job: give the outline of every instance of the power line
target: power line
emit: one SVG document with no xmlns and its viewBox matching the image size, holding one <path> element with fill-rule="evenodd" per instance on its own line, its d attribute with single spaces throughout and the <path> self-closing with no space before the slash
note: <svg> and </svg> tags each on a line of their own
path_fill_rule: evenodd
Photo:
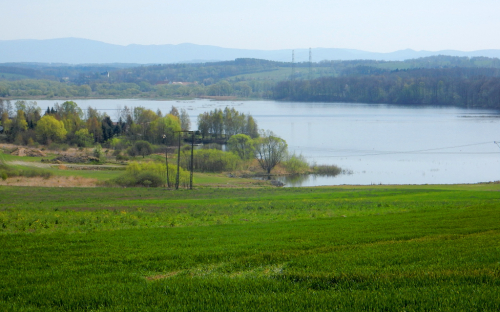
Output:
<svg viewBox="0 0 500 312">
<path fill-rule="evenodd" d="M 427 152 L 442 150 L 456 148 L 474 146 L 480 145 L 491 144 L 491 141 L 487 142 L 484 142 L 464 145 L 460 145 L 447 147 L 427 149 L 407 151 L 402 151 L 380 152 L 376 153 L 356 154 L 352 155 L 332 156 L 325 156 L 323 157 L 334 158 L 358 157 L 369 156 L 389 155 L 394 154 L 419 154 Z M 500 152 L 444 152 L 442 153 L 425 153 L 428 154 L 500 154 Z M 498 144 L 495 140 L 493 143 Z"/>
</svg>

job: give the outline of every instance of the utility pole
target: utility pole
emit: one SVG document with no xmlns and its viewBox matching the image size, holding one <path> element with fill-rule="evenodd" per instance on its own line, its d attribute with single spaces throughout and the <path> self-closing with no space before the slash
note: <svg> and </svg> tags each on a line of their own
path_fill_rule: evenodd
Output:
<svg viewBox="0 0 500 312">
<path fill-rule="evenodd" d="M 166 171 L 167 183 L 167 187 L 170 188 L 169 174 L 168 159 L 168 146 L 166 138 L 167 138 L 166 134 L 164 134 L 163 137 L 165 139 L 166 149 L 165 153 L 166 159 Z"/>
<path fill-rule="evenodd" d="M 194 158 L 194 136 L 195 132 L 193 131 L 191 132 L 192 138 L 191 155 L 191 161 L 190 184 L 190 188 L 192 191 L 193 179 L 193 174 L 194 162 L 193 164 Z"/>
<path fill-rule="evenodd" d="M 190 174 L 190 188 L 192 191 L 193 181 L 194 161 L 194 135 L 201 133 L 198 131 L 176 131 L 174 132 L 179 133 L 178 154 L 177 168 L 176 185 L 176 189 L 180 188 L 179 187 L 179 183 L 180 163 L 180 156 L 181 138 L 180 140 L 181 133 L 190 133 L 192 137 L 191 155 Z"/>
<path fill-rule="evenodd" d="M 177 166 L 176 183 L 175 187 L 177 191 L 179 187 L 179 183 L 180 165 L 180 157 L 181 139 L 181 132 L 183 131 L 179 131 L 178 138 L 178 153 Z"/>
</svg>

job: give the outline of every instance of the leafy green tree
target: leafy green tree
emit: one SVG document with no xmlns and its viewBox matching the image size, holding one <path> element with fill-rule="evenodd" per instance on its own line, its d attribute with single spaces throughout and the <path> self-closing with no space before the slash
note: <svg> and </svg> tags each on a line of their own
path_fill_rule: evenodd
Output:
<svg viewBox="0 0 500 312">
<path fill-rule="evenodd" d="M 81 147 L 85 147 L 90 146 L 93 141 L 93 135 L 90 133 L 89 133 L 88 129 L 84 128 L 83 129 L 77 130 L 75 133 L 76 144 Z"/>
<path fill-rule="evenodd" d="M 239 156 L 242 160 L 246 160 L 250 159 L 254 157 L 255 148 L 253 140 L 247 135 L 243 134 L 237 134 L 232 136 L 228 141 L 228 146 L 230 151 Z"/>
<path fill-rule="evenodd" d="M 2 114 L 1 122 L 4 129 L 5 130 L 3 130 L 5 134 L 10 134 L 11 129 L 12 125 L 12 121 L 13 120 L 9 119 L 9 115 L 7 111 L 4 111 Z"/>
<path fill-rule="evenodd" d="M 150 123 L 149 127 L 148 132 L 147 140 L 153 142 L 165 142 L 166 144 L 170 144 L 174 143 L 175 136 L 175 132 L 181 130 L 181 125 L 178 117 L 168 114 L 166 116 L 157 119 Z"/>
<path fill-rule="evenodd" d="M 60 141 L 64 139 L 67 133 L 67 132 L 62 121 L 57 120 L 54 116 L 50 115 L 46 115 L 41 118 L 37 125 L 36 130 L 36 135 L 39 142 L 46 144 L 52 141 Z"/>
<path fill-rule="evenodd" d="M 260 138 L 256 140 L 255 149 L 255 156 L 263 170 L 270 174 L 272 169 L 282 161 L 284 160 L 287 154 L 287 145 L 286 141 L 279 137 L 274 134 L 273 132 L 268 130 L 269 131 L 261 131 Z"/>
<path fill-rule="evenodd" d="M 181 129 L 184 131 L 189 131 L 191 126 L 189 115 L 186 110 L 187 109 L 181 108 L 179 119 L 181 124 Z"/>
<path fill-rule="evenodd" d="M 28 128 L 28 124 L 26 120 L 25 114 L 23 110 L 18 110 L 16 116 L 12 121 L 10 133 L 10 140 L 14 141 L 15 140 L 17 144 L 20 144 L 22 140 L 22 133 L 26 131 Z"/>
<path fill-rule="evenodd" d="M 259 131 L 257 123 L 251 115 L 248 115 L 246 118 L 246 122 L 245 129 L 244 133 L 248 135 L 252 138 L 254 139 L 259 137 Z"/>
<path fill-rule="evenodd" d="M 150 155 L 153 151 L 153 149 L 150 143 L 146 141 L 136 141 L 132 147 L 128 151 L 130 156 L 142 155 L 143 159 L 146 155 Z"/>
<path fill-rule="evenodd" d="M 76 102 L 70 101 L 66 101 L 60 105 L 56 104 L 55 107 L 57 111 L 57 115 L 59 120 L 63 121 L 65 128 L 68 132 L 69 137 L 84 126 L 82 119 L 84 115 L 82 110 L 78 106 Z"/>
<path fill-rule="evenodd" d="M 210 132 L 210 115 L 208 112 L 204 112 L 206 113 L 203 113 L 198 116 L 198 122 L 197 120 L 199 132 L 200 130 L 202 137 L 203 138 L 204 138 L 208 136 Z"/>
<path fill-rule="evenodd" d="M 93 135 L 94 141 L 95 142 L 101 142 L 103 137 L 102 126 L 98 119 L 96 117 L 92 117 L 88 119 L 87 120 L 86 125 L 89 132 Z"/>
</svg>

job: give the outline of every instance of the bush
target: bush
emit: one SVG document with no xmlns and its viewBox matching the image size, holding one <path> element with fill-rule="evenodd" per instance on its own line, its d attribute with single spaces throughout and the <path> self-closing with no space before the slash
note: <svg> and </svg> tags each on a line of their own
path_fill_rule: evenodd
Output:
<svg viewBox="0 0 500 312">
<path fill-rule="evenodd" d="M 321 165 L 317 166 L 313 166 L 312 168 L 314 173 L 320 175 L 330 176 L 334 176 L 339 174 L 342 173 L 342 169 L 341 168 L 334 165 Z"/>
<path fill-rule="evenodd" d="M 164 185 L 164 179 L 159 175 L 155 173 L 146 171 L 141 173 L 137 175 L 137 180 L 136 184 L 139 185 L 143 185 L 149 187 L 149 186 L 154 187 L 156 187 Z"/>
<path fill-rule="evenodd" d="M 166 168 L 165 164 L 154 162 L 139 163 L 134 161 L 134 162 L 129 163 L 126 169 L 127 173 L 117 178 L 108 181 L 107 184 L 123 186 L 129 187 L 136 186 L 158 187 L 164 185 L 166 182 Z M 189 187 L 190 173 L 180 168 L 179 177 L 179 183 L 180 187 Z M 169 185 L 174 187 L 176 179 L 177 167 L 169 163 Z"/>
<path fill-rule="evenodd" d="M 300 155 L 296 156 L 298 155 L 292 154 L 294 155 L 289 156 L 282 164 L 288 173 L 293 174 L 306 173 L 309 169 L 309 165 L 307 161 L 304 156 Z"/>
<path fill-rule="evenodd" d="M 117 156 L 116 154 L 116 160 L 121 161 L 128 161 L 129 159 L 129 157 L 125 155 L 118 154 Z"/>
<path fill-rule="evenodd" d="M 229 171 L 236 170 L 241 164 L 241 159 L 235 154 L 218 150 L 203 150 L 195 150 L 193 157 L 194 170 L 198 171 L 207 172 L 216 172 Z M 191 168 L 190 159 L 190 151 L 189 151 L 182 153 L 181 158 L 181 166 L 184 168 Z"/>
<path fill-rule="evenodd" d="M 95 158 L 99 158 L 100 159 L 103 155 L 103 153 L 102 148 L 100 144 L 97 144 L 94 149 L 93 151 L 93 155 Z"/>
<path fill-rule="evenodd" d="M 125 149 L 130 146 L 130 142 L 127 140 L 123 138 L 116 138 L 116 137 L 109 140 L 108 139 L 107 143 L 112 149 L 120 151 Z"/>
<path fill-rule="evenodd" d="M 153 151 L 153 147 L 149 142 L 145 141 L 136 141 L 133 146 L 130 147 L 127 151 L 130 156 L 143 156 L 143 159 L 146 155 L 150 155 Z"/>
</svg>

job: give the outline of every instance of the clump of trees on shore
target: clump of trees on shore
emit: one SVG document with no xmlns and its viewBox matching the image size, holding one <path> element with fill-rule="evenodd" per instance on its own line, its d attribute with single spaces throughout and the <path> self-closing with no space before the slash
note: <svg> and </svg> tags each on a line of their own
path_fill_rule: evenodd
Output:
<svg viewBox="0 0 500 312">
<path fill-rule="evenodd" d="M 216 138 L 214 139 L 224 138 L 228 139 L 234 135 L 239 134 L 244 134 L 254 138 L 258 137 L 258 127 L 256 122 L 250 114 L 246 115 L 237 111 L 233 108 L 226 107 L 224 110 L 220 109 L 216 109 L 212 111 L 203 113 L 198 116 L 198 128 L 203 138 L 210 136 Z"/>
<path fill-rule="evenodd" d="M 84 112 L 75 102 L 69 101 L 49 107 L 44 113 L 35 101 L 17 101 L 13 104 L 9 101 L 0 100 L 0 111 L 2 131 L 6 140 L 19 145 L 26 145 L 60 143 L 64 143 L 81 147 L 87 147 L 97 143 L 116 147 L 122 144 L 119 138 L 125 138 L 130 141 L 142 140 L 154 144 L 173 144 L 175 131 L 188 130 L 190 126 L 189 116 L 183 108 L 180 112 L 174 107 L 168 114 L 163 115 L 161 111 L 156 112 L 142 107 L 125 107 L 119 110 L 119 117 L 117 122 L 113 122 L 108 115 L 90 107 Z"/>
</svg>

